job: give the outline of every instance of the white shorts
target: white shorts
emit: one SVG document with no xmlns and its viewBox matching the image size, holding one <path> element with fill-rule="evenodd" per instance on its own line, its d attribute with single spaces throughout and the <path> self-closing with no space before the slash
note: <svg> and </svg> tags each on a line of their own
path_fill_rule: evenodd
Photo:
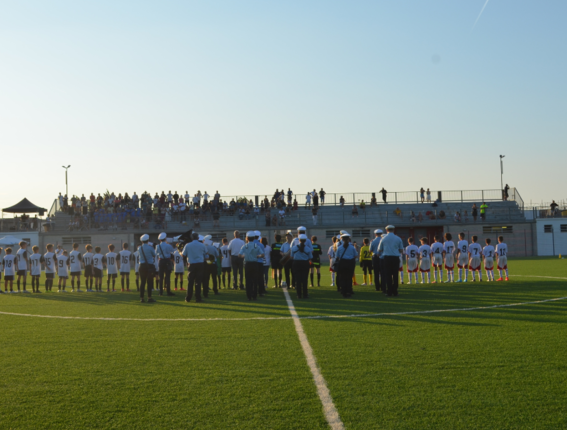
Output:
<svg viewBox="0 0 567 430">
<path fill-rule="evenodd" d="M 454 255 L 452 254 L 446 254 L 445 257 L 445 269 L 449 270 L 453 270 L 454 266 Z"/>
<path fill-rule="evenodd" d="M 499 256 L 498 259 L 498 269 L 505 270 L 503 269 L 507 269 L 507 257 L 505 256 Z"/>
<path fill-rule="evenodd" d="M 477 257 L 471 257 L 470 262 L 470 270 L 473 271 L 480 271 L 481 269 L 481 260 L 479 256 L 475 256 Z"/>
<path fill-rule="evenodd" d="M 433 257 L 433 266 L 436 267 L 441 267 L 443 263 L 443 259 L 441 254 L 434 254 Z"/>
<path fill-rule="evenodd" d="M 413 272 L 417 272 L 418 266 L 418 264 L 417 259 L 408 259 L 407 262 L 407 272 L 409 273 Z"/>
<path fill-rule="evenodd" d="M 468 255 L 461 253 L 460 255 L 459 253 L 458 263 L 458 267 L 461 268 L 468 268 Z"/>
<path fill-rule="evenodd" d="M 424 258 L 420 260 L 420 271 L 423 272 L 429 272 L 431 268 L 431 259 L 429 258 Z"/>
<path fill-rule="evenodd" d="M 485 270 L 493 270 L 494 266 L 494 261 L 492 257 L 486 257 L 484 261 L 484 264 Z"/>
</svg>

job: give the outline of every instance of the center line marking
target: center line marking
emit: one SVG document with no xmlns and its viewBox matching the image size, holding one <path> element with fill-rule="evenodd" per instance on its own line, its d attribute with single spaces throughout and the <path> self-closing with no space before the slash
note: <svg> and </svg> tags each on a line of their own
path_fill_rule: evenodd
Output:
<svg viewBox="0 0 567 430">
<path fill-rule="evenodd" d="M 282 288 L 299 338 L 299 340 L 305 355 L 316 386 L 321 403 L 322 403 L 325 417 L 332 430 L 344 430 L 344 425 L 334 404 L 325 380 L 318 366 L 312 349 L 309 343 L 301 322 L 290 296 L 287 288 Z"/>
</svg>

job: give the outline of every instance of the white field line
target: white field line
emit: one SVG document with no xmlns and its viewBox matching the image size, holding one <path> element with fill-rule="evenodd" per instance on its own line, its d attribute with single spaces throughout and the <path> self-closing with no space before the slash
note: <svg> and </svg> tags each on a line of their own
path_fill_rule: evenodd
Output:
<svg viewBox="0 0 567 430">
<path fill-rule="evenodd" d="M 0 311 L 0 315 L 59 319 L 82 320 L 122 321 L 222 321 L 240 321 L 263 320 L 286 320 L 294 317 L 260 317 L 238 318 L 128 318 L 106 317 L 91 317 L 69 316 L 43 315 L 7 312 Z M 300 319 L 322 319 L 370 317 L 405 315 L 426 314 L 449 312 L 459 312 L 511 307 L 534 304 L 566 300 L 567 296 L 565 297 L 553 298 L 536 301 L 476 307 L 433 310 L 384 313 L 360 314 L 332 315 L 306 316 L 296 318 Z M 515 275 L 519 277 L 531 277 L 557 279 L 567 280 L 567 278 L 524 275 Z"/>
<path fill-rule="evenodd" d="M 307 360 L 307 363 L 313 376 L 313 379 L 317 389 L 318 394 L 322 404 L 325 417 L 332 430 L 344 430 L 344 425 L 334 404 L 325 380 L 317 364 L 317 362 L 302 326 L 300 319 L 296 311 L 293 303 L 288 292 L 288 288 L 283 288 L 283 290 L 300 342 Z"/>
</svg>

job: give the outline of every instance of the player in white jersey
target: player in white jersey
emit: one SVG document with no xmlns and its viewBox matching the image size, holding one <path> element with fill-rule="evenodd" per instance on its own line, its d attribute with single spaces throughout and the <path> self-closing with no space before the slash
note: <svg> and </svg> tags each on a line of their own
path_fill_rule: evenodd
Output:
<svg viewBox="0 0 567 430">
<path fill-rule="evenodd" d="M 86 253 L 82 257 L 83 262 L 85 270 L 84 274 L 87 292 L 93 292 L 93 281 L 94 275 L 93 260 L 94 254 L 92 253 L 93 247 L 88 243 L 85 247 Z"/>
<path fill-rule="evenodd" d="M 129 246 L 127 242 L 123 242 L 123 250 L 118 253 L 119 269 L 121 277 L 121 291 L 124 292 L 124 291 L 131 292 L 129 287 L 130 283 L 129 278 L 131 268 L 130 263 L 133 257 L 132 253 L 128 250 Z"/>
<path fill-rule="evenodd" d="M 174 262 L 174 271 L 175 275 L 174 282 L 174 288 L 177 292 L 179 284 L 180 291 L 184 291 L 183 286 L 183 281 L 186 261 L 186 257 L 183 256 L 177 247 L 176 248 L 173 254 Z M 230 282 L 230 276 L 229 279 Z M 230 265 L 230 260 L 229 263 Z"/>
<path fill-rule="evenodd" d="M 139 271 L 140 263 L 139 252 L 140 251 L 136 250 L 133 255 L 134 255 L 135 267 L 134 266 L 135 272 L 135 281 L 137 289 L 138 292 L 139 290 L 139 286 L 140 276 Z"/>
<path fill-rule="evenodd" d="M 444 250 L 443 245 L 440 241 L 441 238 L 436 234 L 434 237 L 434 242 L 431 246 L 432 263 L 434 274 L 434 278 L 433 283 L 442 282 L 443 280 L 443 252 Z M 437 277 L 439 273 L 439 278 Z"/>
<path fill-rule="evenodd" d="M 97 246 L 95 249 L 95 253 L 93 256 L 93 275 L 95 282 L 95 292 L 102 292 L 102 284 L 103 268 L 103 264 L 104 256 L 100 253 L 102 248 Z"/>
<path fill-rule="evenodd" d="M 408 273 L 408 284 L 412 284 L 412 274 L 414 275 L 416 285 L 418 282 L 418 273 L 417 275 L 418 267 L 418 263 L 419 249 L 414 243 L 413 236 L 408 239 L 408 246 L 405 250 L 406 258 L 406 269 Z"/>
<path fill-rule="evenodd" d="M 104 261 L 106 263 L 107 271 L 107 292 L 110 292 L 110 286 L 112 282 L 112 292 L 115 292 L 115 284 L 118 273 L 117 264 L 118 254 L 114 253 L 115 245 L 111 244 L 107 246 L 109 251 L 106 255 Z"/>
<path fill-rule="evenodd" d="M 223 237 L 222 242 L 222 246 L 220 249 L 220 253 L 222 257 L 221 265 L 222 279 L 223 288 L 230 288 L 231 278 L 231 274 L 232 268 L 230 254 L 228 244 L 228 239 Z M 225 286 L 225 277 L 227 278 Z"/>
<path fill-rule="evenodd" d="M 39 284 L 41 273 L 41 263 L 43 262 L 43 258 L 39 251 L 39 246 L 35 245 L 32 249 L 33 253 L 29 258 L 30 269 L 30 273 L 32 280 L 32 291 L 35 293 L 40 293 L 39 288 Z"/>
<path fill-rule="evenodd" d="M 443 252 L 444 262 L 445 268 L 447 272 L 447 279 L 444 283 L 454 282 L 454 259 L 455 261 L 454 254 L 455 246 L 452 240 L 452 233 L 446 233 L 444 237 L 445 237 L 445 241 L 443 245 Z"/>
<path fill-rule="evenodd" d="M 402 251 L 399 258 L 400 262 L 399 263 L 399 270 L 400 280 L 401 284 L 404 284 L 404 262 L 403 264 L 405 252 L 402 250 Z"/>
<path fill-rule="evenodd" d="M 29 293 L 26 289 L 27 274 L 28 266 L 28 259 L 27 242 L 21 241 L 19 244 L 20 248 L 16 254 L 17 283 L 18 293 L 20 290 L 20 282 L 23 277 L 23 293 Z"/>
<path fill-rule="evenodd" d="M 331 286 L 332 288 L 335 284 L 335 279 L 336 275 L 334 271 L 332 269 L 334 261 L 336 254 L 335 246 L 337 239 L 338 238 L 334 236 L 332 239 L 333 244 L 329 247 L 328 251 L 329 263 L 329 271 L 331 272 L 331 276 L 332 280 Z M 376 283 L 380 281 L 377 279 L 375 279 Z M 376 278 L 378 278 L 378 275 L 376 275 Z"/>
<path fill-rule="evenodd" d="M 52 291 L 53 283 L 54 276 L 56 272 L 56 255 L 53 251 L 54 249 L 54 244 L 46 244 L 46 252 L 43 256 L 43 262 L 45 266 L 45 275 L 46 279 L 45 283 L 46 291 Z"/>
<path fill-rule="evenodd" d="M 472 235 L 472 242 L 469 246 L 469 251 L 468 249 L 469 257 L 469 268 L 471 272 L 472 280 L 475 283 L 475 272 L 477 272 L 479 276 L 479 280 L 481 283 L 482 279 L 481 262 L 482 249 L 481 245 L 477 243 L 478 239 L 477 235 Z"/>
<path fill-rule="evenodd" d="M 12 254 L 12 248 L 6 248 L 5 251 L 6 254 L 3 259 L 4 272 L 5 286 L 5 292 L 9 291 L 8 290 L 8 284 L 10 287 L 10 293 L 13 293 L 13 281 L 15 276 L 16 270 L 16 256 Z"/>
<path fill-rule="evenodd" d="M 57 256 L 57 270 L 59 279 L 58 282 L 58 293 L 64 292 L 68 292 L 65 290 L 66 286 L 66 281 L 69 275 L 68 269 L 69 263 L 69 257 L 67 251 L 63 251 L 62 255 Z"/>
<path fill-rule="evenodd" d="M 77 280 L 77 292 L 82 292 L 80 289 L 80 283 L 82 264 L 82 254 L 78 251 L 79 245 L 78 243 L 73 243 L 72 247 L 73 249 L 69 254 L 70 267 L 72 292 L 74 292 L 75 288 L 75 277 Z"/>
<path fill-rule="evenodd" d="M 484 261 L 484 265 L 488 281 L 494 281 L 494 255 L 495 251 L 493 246 L 491 244 L 491 240 L 492 239 L 488 238 L 484 241 L 486 242 L 486 246 L 484 247 L 482 252 Z"/>
<path fill-rule="evenodd" d="M 420 267 L 421 276 L 423 285 L 425 282 L 425 274 L 427 274 L 427 283 L 430 283 L 431 256 L 431 248 L 428 243 L 429 242 L 428 238 L 424 237 L 420 240 L 421 244 L 419 249 Z"/>
<path fill-rule="evenodd" d="M 57 245 L 57 249 L 55 251 L 56 256 L 62 255 L 64 251 L 64 250 L 62 246 L 63 245 Z"/>
<path fill-rule="evenodd" d="M 156 255 L 154 259 L 155 272 L 154 273 L 155 280 L 154 285 L 154 291 L 158 291 L 159 289 L 159 258 L 156 251 Z M 157 244 L 155 247 L 151 242 L 150 245 L 154 246 L 154 248 L 157 248 Z"/>
<path fill-rule="evenodd" d="M 509 279 L 508 275 L 507 260 L 507 256 L 508 250 L 507 245 L 504 241 L 504 237 L 499 235 L 498 239 L 498 243 L 496 247 L 497 264 L 500 277 L 497 281 L 503 281 L 502 275 L 504 270 L 506 275 L 505 280 L 508 281 Z"/>
<path fill-rule="evenodd" d="M 465 238 L 465 234 L 460 232 L 459 237 L 459 241 L 457 245 L 457 258 L 458 263 L 457 263 L 459 270 L 459 278 L 456 282 L 460 283 L 461 282 L 467 282 L 468 274 L 468 242 Z M 464 269 L 465 276 L 464 281 L 462 277 L 463 269 Z"/>
</svg>

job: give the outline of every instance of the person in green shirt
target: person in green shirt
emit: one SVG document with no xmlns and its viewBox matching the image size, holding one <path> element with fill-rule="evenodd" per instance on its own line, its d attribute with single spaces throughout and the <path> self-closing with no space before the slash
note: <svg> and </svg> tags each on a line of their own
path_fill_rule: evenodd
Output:
<svg viewBox="0 0 567 430">
<path fill-rule="evenodd" d="M 480 207 L 480 213 L 481 219 L 483 222 L 486 218 L 486 210 L 488 207 L 488 206 L 484 201 Z"/>
</svg>

